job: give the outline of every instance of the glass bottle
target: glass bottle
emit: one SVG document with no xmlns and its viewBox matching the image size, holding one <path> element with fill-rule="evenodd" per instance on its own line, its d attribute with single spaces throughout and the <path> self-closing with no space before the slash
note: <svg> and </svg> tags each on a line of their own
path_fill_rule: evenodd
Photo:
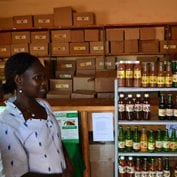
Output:
<svg viewBox="0 0 177 177">
<path fill-rule="evenodd" d="M 152 157 L 150 161 L 149 172 L 149 177 L 156 177 L 156 170 L 155 159 L 153 158 Z"/>
<path fill-rule="evenodd" d="M 158 65 L 157 81 L 157 87 L 161 88 L 165 86 L 165 69 L 164 71 L 165 67 L 164 69 L 164 64 L 161 60 Z"/>
<path fill-rule="evenodd" d="M 127 165 L 127 177 L 134 177 L 135 163 L 134 165 L 133 157 L 129 156 L 128 158 Z"/>
<path fill-rule="evenodd" d="M 150 65 L 150 72 L 149 81 L 149 85 L 152 89 L 153 88 L 157 87 L 157 73 L 156 68 L 157 70 L 156 65 L 156 63 L 155 62 L 151 62 Z"/>
<path fill-rule="evenodd" d="M 149 75 L 150 77 L 149 68 L 149 64 L 147 62 L 143 62 L 142 65 L 142 79 L 141 83 L 142 87 L 146 88 L 149 87 Z"/>
<path fill-rule="evenodd" d="M 126 103 L 126 120 L 133 120 L 134 118 L 134 103 L 132 97 L 133 97 L 132 94 L 128 94 L 128 97 Z"/>
<path fill-rule="evenodd" d="M 138 127 L 136 127 L 134 128 L 133 139 L 133 151 L 138 152 L 140 151 L 140 136 L 138 131 Z"/>
<path fill-rule="evenodd" d="M 151 117 L 151 107 L 149 98 L 149 94 L 147 92 L 145 95 L 144 93 L 143 107 L 143 120 L 149 120 Z"/>
<path fill-rule="evenodd" d="M 166 119 L 169 120 L 173 120 L 173 105 L 172 94 L 168 94 L 167 96 L 167 100 L 166 111 Z"/>
<path fill-rule="evenodd" d="M 158 157 L 157 162 L 157 169 L 156 176 L 159 177 L 163 177 L 163 169 L 162 158 L 160 157 Z"/>
<path fill-rule="evenodd" d="M 177 94 L 175 97 L 174 112 L 174 120 L 177 120 Z"/>
<path fill-rule="evenodd" d="M 163 143 L 161 132 L 161 131 L 159 128 L 157 131 L 157 135 L 155 143 L 155 149 L 157 152 L 161 152 L 162 151 Z"/>
<path fill-rule="evenodd" d="M 127 130 L 125 140 L 125 147 L 127 152 L 132 152 L 133 146 L 133 139 L 131 129 L 130 127 L 127 127 Z"/>
<path fill-rule="evenodd" d="M 147 152 L 147 144 L 148 146 L 147 137 L 146 129 L 144 128 L 142 128 L 142 130 L 140 138 L 140 151 L 143 152 Z"/>
<path fill-rule="evenodd" d="M 126 66 L 125 61 L 120 61 L 118 66 L 117 71 L 118 85 L 120 87 L 125 87 L 125 79 L 126 81 L 125 74 Z"/>
<path fill-rule="evenodd" d="M 173 77 L 172 70 L 172 66 L 170 61 L 167 61 L 166 66 L 165 79 L 165 87 L 169 87 L 168 88 L 172 87 Z"/>
<path fill-rule="evenodd" d="M 119 160 L 118 167 L 119 172 L 118 173 L 120 177 L 127 177 L 127 172 L 126 167 L 127 169 L 127 164 L 124 156 L 120 156 Z"/>
<path fill-rule="evenodd" d="M 134 64 L 134 79 L 133 86 L 136 87 L 141 87 L 141 65 L 140 61 L 135 61 Z"/>
<path fill-rule="evenodd" d="M 148 177 L 149 176 L 148 167 L 148 162 L 146 157 L 143 158 L 142 169 L 142 173 L 141 177 Z"/>
<path fill-rule="evenodd" d="M 122 92 L 120 95 L 119 93 L 118 107 L 118 114 L 119 120 L 125 120 L 125 96 Z"/>
<path fill-rule="evenodd" d="M 154 152 L 155 150 L 155 139 L 153 130 L 151 130 L 149 131 L 148 144 L 148 152 Z"/>
<path fill-rule="evenodd" d="M 177 151 L 177 143 L 176 130 L 177 129 L 173 128 L 172 131 L 170 139 L 170 151 L 175 152 Z"/>
<path fill-rule="evenodd" d="M 173 61 L 173 85 L 172 83 L 173 87 L 177 88 L 177 61 Z"/>
<path fill-rule="evenodd" d="M 141 177 L 141 173 L 142 169 L 141 164 L 141 159 L 138 157 L 136 157 L 135 164 L 135 177 Z"/>
<path fill-rule="evenodd" d="M 135 120 L 141 120 L 142 119 L 142 115 L 143 111 L 142 113 L 143 107 L 143 105 L 141 99 L 141 94 L 136 94 L 136 97 L 134 107 Z"/>
<path fill-rule="evenodd" d="M 133 87 L 133 65 L 132 61 L 126 61 L 126 69 L 125 73 L 126 81 L 126 87 Z"/>
<path fill-rule="evenodd" d="M 158 112 L 158 119 L 161 120 L 165 120 L 166 118 L 166 108 L 165 99 L 165 95 L 164 94 L 160 94 L 160 98 Z"/>
<path fill-rule="evenodd" d="M 174 168 L 174 177 L 177 177 L 177 161 Z"/>
<path fill-rule="evenodd" d="M 168 130 L 167 128 L 164 133 L 163 142 L 163 151 L 165 152 L 169 152 L 170 144 L 170 140 Z"/>
<path fill-rule="evenodd" d="M 167 157 L 165 157 L 164 161 L 164 165 L 163 176 L 166 177 L 170 177 L 170 171 L 169 162 L 169 158 Z"/>
<path fill-rule="evenodd" d="M 118 148 L 119 152 L 124 152 L 125 150 L 125 142 L 124 131 L 122 126 L 119 126 L 119 130 L 118 139 Z"/>
</svg>

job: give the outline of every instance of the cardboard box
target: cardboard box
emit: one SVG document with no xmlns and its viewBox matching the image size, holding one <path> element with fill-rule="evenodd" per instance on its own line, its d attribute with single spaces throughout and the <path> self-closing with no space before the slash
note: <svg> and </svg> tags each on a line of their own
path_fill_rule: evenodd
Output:
<svg viewBox="0 0 177 177">
<path fill-rule="evenodd" d="M 114 55 L 121 54 L 124 52 L 124 42 L 122 41 L 112 41 L 108 44 L 110 44 L 110 53 Z"/>
<path fill-rule="evenodd" d="M 34 43 L 38 43 L 42 42 L 43 43 L 44 42 L 49 43 L 50 42 L 49 37 L 49 32 L 47 31 L 41 31 L 39 32 L 31 32 L 31 42 Z"/>
<path fill-rule="evenodd" d="M 97 98 L 103 98 L 108 99 L 106 98 L 110 99 L 108 98 L 113 99 L 114 97 L 114 92 L 107 93 L 103 92 L 104 93 L 97 93 Z"/>
<path fill-rule="evenodd" d="M 96 71 L 94 70 L 87 69 L 89 70 L 87 70 L 83 69 L 85 70 L 82 69 L 80 70 L 76 70 L 76 76 L 78 76 L 85 77 L 83 76 L 90 77 L 95 77 L 95 75 Z"/>
<path fill-rule="evenodd" d="M 112 29 L 106 29 L 106 40 L 109 41 L 120 41 L 124 40 L 124 30 L 122 29 L 118 29 L 114 28 Z"/>
<path fill-rule="evenodd" d="M 55 71 L 55 78 L 58 79 L 72 79 L 74 75 L 74 71 Z"/>
<path fill-rule="evenodd" d="M 90 53 L 93 54 L 98 54 L 103 55 L 105 50 L 104 49 L 104 43 L 100 41 L 98 42 L 90 42 Z"/>
<path fill-rule="evenodd" d="M 64 42 L 66 43 L 64 43 L 55 42 L 51 43 L 51 55 L 53 56 L 68 55 L 69 55 L 69 43 Z"/>
<path fill-rule="evenodd" d="M 156 37 L 154 38 L 161 41 L 164 40 L 165 32 L 165 31 L 164 27 L 155 27 L 156 33 Z"/>
<path fill-rule="evenodd" d="M 75 12 L 77 13 L 73 13 L 73 19 L 74 25 L 78 26 L 87 25 L 91 25 L 95 24 L 95 16 L 93 12 Z"/>
<path fill-rule="evenodd" d="M 30 52 L 32 55 L 39 56 L 48 56 L 49 52 L 47 51 L 49 50 L 48 43 L 30 43 Z"/>
<path fill-rule="evenodd" d="M 140 30 L 140 40 L 155 40 L 156 38 L 156 31 L 155 27 L 141 27 Z"/>
<path fill-rule="evenodd" d="M 106 77 L 104 78 L 112 77 L 116 78 L 117 75 L 116 70 L 100 70 L 102 71 L 99 70 L 97 71 L 96 72 L 96 77 L 100 77 L 101 78 Z"/>
<path fill-rule="evenodd" d="M 139 51 L 143 53 L 159 53 L 159 41 L 157 40 L 145 40 L 143 41 L 139 41 Z"/>
<path fill-rule="evenodd" d="M 0 57 L 5 58 L 6 57 L 10 57 L 11 55 L 10 45 L 0 45 Z"/>
<path fill-rule="evenodd" d="M 53 14 L 42 14 L 40 15 L 35 15 L 33 16 L 34 20 L 34 27 L 53 27 L 54 25 L 54 19 Z"/>
<path fill-rule="evenodd" d="M 95 58 L 84 58 L 82 59 L 77 59 L 76 62 L 77 66 L 77 70 L 95 70 L 96 68 L 96 63 Z"/>
<path fill-rule="evenodd" d="M 20 44 L 21 43 L 22 44 L 26 43 L 30 43 L 30 32 L 26 31 L 22 31 L 24 32 L 12 32 L 12 43 L 15 44 Z"/>
<path fill-rule="evenodd" d="M 109 58 L 105 58 L 105 69 L 115 70 L 114 69 L 116 68 L 115 65 L 116 67 L 115 62 L 116 58 L 114 57 L 107 57 Z"/>
<path fill-rule="evenodd" d="M 0 32 L 0 45 L 12 44 L 10 43 L 12 43 L 12 39 L 11 32 Z"/>
<path fill-rule="evenodd" d="M 0 29 L 12 29 L 13 27 L 13 18 L 11 17 L 6 17 L 4 18 L 0 18 Z"/>
<path fill-rule="evenodd" d="M 85 29 L 84 32 L 84 40 L 87 41 L 99 41 L 100 39 L 100 31 L 97 29 Z"/>
<path fill-rule="evenodd" d="M 56 70 L 65 71 L 71 71 L 75 72 L 76 68 L 76 61 L 74 60 L 70 60 L 58 59 L 56 65 Z"/>
<path fill-rule="evenodd" d="M 130 40 L 139 39 L 140 35 L 139 37 L 139 28 L 126 28 L 124 29 L 125 35 L 125 40 Z"/>
<path fill-rule="evenodd" d="M 167 41 L 160 41 L 160 53 L 165 54 L 175 54 L 177 51 L 177 40 L 169 40 Z"/>
<path fill-rule="evenodd" d="M 73 99 L 78 98 L 76 99 L 81 98 L 95 98 L 96 94 L 94 91 L 92 91 L 86 90 L 88 91 L 82 90 L 78 90 L 80 91 L 77 91 L 71 94 L 71 98 Z"/>
<path fill-rule="evenodd" d="M 33 26 L 33 19 L 32 15 L 25 15 L 23 16 L 14 16 L 13 19 L 13 27 L 16 28 L 32 28 Z"/>
<path fill-rule="evenodd" d="M 108 78 L 102 77 L 103 78 L 99 77 L 96 77 L 95 80 L 95 91 L 98 92 L 114 92 L 114 83 L 115 77 L 106 77 Z"/>
<path fill-rule="evenodd" d="M 136 40 L 125 40 L 124 43 L 124 52 L 127 53 L 138 53 L 138 40 L 134 39 Z"/>
<path fill-rule="evenodd" d="M 66 91 L 71 93 L 73 89 L 72 86 L 72 80 L 70 79 L 50 79 L 50 90 L 53 91 Z"/>
<path fill-rule="evenodd" d="M 29 52 L 29 48 L 28 43 L 24 43 L 26 44 L 12 44 L 11 47 L 11 55 L 12 55 L 16 53 L 25 52 Z"/>
<path fill-rule="evenodd" d="M 74 92 L 80 90 L 90 90 L 94 91 L 95 89 L 95 82 L 93 77 L 73 77 L 73 90 Z"/>
<path fill-rule="evenodd" d="M 103 57 L 96 57 L 96 70 L 101 70 L 105 69 L 105 58 Z"/>
<path fill-rule="evenodd" d="M 84 30 L 71 30 L 71 42 L 84 42 Z"/>
<path fill-rule="evenodd" d="M 71 34 L 70 30 L 52 30 L 51 33 L 51 41 L 54 42 L 71 42 Z"/>
<path fill-rule="evenodd" d="M 171 38 L 172 40 L 176 40 L 177 38 L 177 27 L 176 26 L 172 26 L 171 29 Z"/>
<path fill-rule="evenodd" d="M 47 99 L 51 99 L 55 98 L 56 100 L 56 98 L 61 99 L 70 99 L 71 97 L 71 93 L 66 91 L 52 91 L 52 90 L 48 92 L 47 95 Z"/>
<path fill-rule="evenodd" d="M 86 54 L 89 54 L 89 43 L 87 42 L 81 42 L 83 43 L 76 42 L 78 43 L 74 42 L 76 43 L 70 43 L 70 54 L 84 54 L 82 55 Z"/>
<path fill-rule="evenodd" d="M 57 26 L 69 26 L 73 25 L 72 18 L 73 20 L 73 9 L 71 7 L 67 6 L 68 7 L 58 7 L 53 9 L 54 13 L 54 25 Z"/>
</svg>

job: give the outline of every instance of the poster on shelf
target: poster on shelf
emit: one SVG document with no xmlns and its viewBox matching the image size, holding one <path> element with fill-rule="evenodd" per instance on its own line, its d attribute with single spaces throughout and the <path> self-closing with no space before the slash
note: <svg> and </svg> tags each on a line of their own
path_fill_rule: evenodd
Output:
<svg viewBox="0 0 177 177">
<path fill-rule="evenodd" d="M 63 142 L 66 142 L 79 143 L 79 133 L 78 116 L 78 111 L 55 111 L 54 114 L 56 118 L 59 123 L 61 131 L 61 137 Z"/>
<path fill-rule="evenodd" d="M 111 112 L 103 112 L 99 113 L 92 113 L 92 119 L 93 135 L 93 141 L 112 141 L 114 140 L 113 135 L 113 113 Z"/>
</svg>

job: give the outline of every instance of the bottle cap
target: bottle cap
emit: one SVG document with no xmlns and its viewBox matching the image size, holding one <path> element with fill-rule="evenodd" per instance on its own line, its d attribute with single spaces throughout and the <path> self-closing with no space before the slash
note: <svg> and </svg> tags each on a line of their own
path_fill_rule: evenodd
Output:
<svg viewBox="0 0 177 177">
<path fill-rule="evenodd" d="M 129 160 L 133 160 L 133 157 L 131 156 L 128 157 Z"/>
<path fill-rule="evenodd" d="M 121 155 L 120 160 L 125 160 L 125 158 L 126 157 L 122 156 Z"/>
</svg>

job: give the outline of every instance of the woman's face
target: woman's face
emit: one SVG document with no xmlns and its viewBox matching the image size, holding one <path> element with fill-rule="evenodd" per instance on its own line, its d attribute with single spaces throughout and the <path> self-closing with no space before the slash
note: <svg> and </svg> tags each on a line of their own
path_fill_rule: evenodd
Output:
<svg viewBox="0 0 177 177">
<path fill-rule="evenodd" d="M 28 97 L 39 98 L 45 97 L 46 94 L 48 89 L 48 78 L 47 78 L 45 69 L 41 63 L 40 62 L 36 62 L 27 70 L 22 74 L 22 86 L 23 94 Z"/>
</svg>

